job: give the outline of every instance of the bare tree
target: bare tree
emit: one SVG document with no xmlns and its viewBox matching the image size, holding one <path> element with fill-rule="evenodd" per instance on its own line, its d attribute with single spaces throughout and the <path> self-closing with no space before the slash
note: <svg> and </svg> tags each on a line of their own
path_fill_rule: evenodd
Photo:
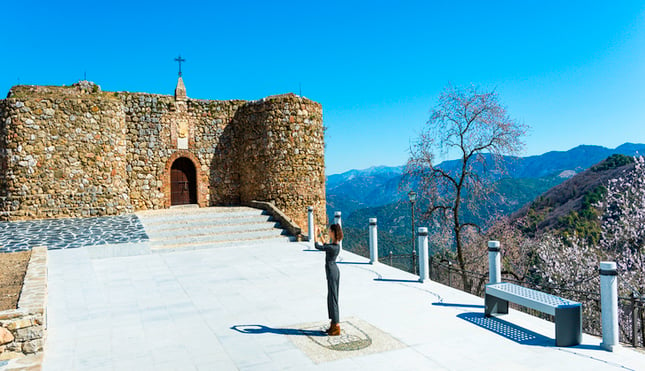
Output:
<svg viewBox="0 0 645 371">
<path fill-rule="evenodd" d="M 463 271 L 467 268 L 463 250 L 464 242 L 463 232 L 470 227 L 480 230 L 481 226 L 463 218 L 463 213 L 473 205 L 465 199 L 479 201 L 485 200 L 493 179 L 488 174 L 504 171 L 504 164 L 501 160 L 503 155 L 519 154 L 524 145 L 520 138 L 525 134 L 527 126 L 510 117 L 505 108 L 500 103 L 496 91 L 482 92 L 474 86 L 463 88 L 448 85 L 441 94 L 437 105 L 432 112 L 425 129 L 412 147 L 406 170 L 407 179 L 412 183 L 418 182 L 419 193 L 429 200 L 429 206 L 425 213 L 425 217 L 435 219 L 440 216 L 451 228 L 459 266 Z M 438 160 L 455 155 L 460 157 L 460 167 L 454 169 L 439 168 L 437 162 Z M 463 286 L 466 291 L 470 291 L 472 283 L 462 271 Z"/>
</svg>

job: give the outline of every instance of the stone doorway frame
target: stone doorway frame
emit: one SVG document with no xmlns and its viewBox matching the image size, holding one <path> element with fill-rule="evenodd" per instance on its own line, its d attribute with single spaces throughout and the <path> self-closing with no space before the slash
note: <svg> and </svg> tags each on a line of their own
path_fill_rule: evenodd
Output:
<svg viewBox="0 0 645 371">
<path fill-rule="evenodd" d="M 188 205 L 197 203 L 197 187 L 196 170 L 192 161 L 184 157 L 180 157 L 174 161 L 171 167 L 171 177 L 170 181 L 171 195 L 171 205 Z"/>
<path fill-rule="evenodd" d="M 164 194 L 164 207 L 168 209 L 171 205 L 171 169 L 174 162 L 180 158 L 185 158 L 192 162 L 193 166 L 195 167 L 196 183 L 196 191 L 197 203 L 200 207 L 204 207 L 208 206 L 207 194 L 208 188 L 208 180 L 206 174 L 202 171 L 199 159 L 192 153 L 187 150 L 177 150 L 167 159 L 162 177 L 162 190 Z"/>
</svg>

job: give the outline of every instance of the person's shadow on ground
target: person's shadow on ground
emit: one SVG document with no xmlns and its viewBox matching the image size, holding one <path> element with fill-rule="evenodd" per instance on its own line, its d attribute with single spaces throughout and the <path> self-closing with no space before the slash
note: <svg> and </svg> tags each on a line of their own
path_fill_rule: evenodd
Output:
<svg viewBox="0 0 645 371">
<path fill-rule="evenodd" d="M 231 329 L 244 334 L 259 334 L 270 333 L 284 335 L 314 336 L 327 336 L 326 332 L 319 330 L 306 330 L 302 329 L 282 328 L 273 328 L 262 325 L 236 325 L 231 327 Z"/>
</svg>

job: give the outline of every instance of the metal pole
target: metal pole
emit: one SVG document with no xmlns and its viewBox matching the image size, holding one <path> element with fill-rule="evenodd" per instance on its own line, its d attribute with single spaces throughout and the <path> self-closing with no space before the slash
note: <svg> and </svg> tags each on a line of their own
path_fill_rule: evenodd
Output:
<svg viewBox="0 0 645 371">
<path fill-rule="evenodd" d="M 308 207 L 308 241 L 310 242 L 311 248 L 314 248 L 316 235 L 315 237 L 314 213 L 314 209 L 312 206 Z"/>
<path fill-rule="evenodd" d="M 601 348 L 613 352 L 615 348 L 619 345 L 618 310 L 617 281 L 617 271 L 615 262 L 606 262 L 600 262 L 601 310 L 602 336 Z"/>
<path fill-rule="evenodd" d="M 428 229 L 425 227 L 418 227 L 418 233 L 419 261 L 419 281 L 423 283 L 424 281 L 429 279 L 428 254 Z"/>
<path fill-rule="evenodd" d="M 415 225 L 414 204 L 414 200 L 410 200 L 411 205 L 411 209 L 412 229 L 412 262 L 413 266 L 414 274 L 417 274 L 416 256 L 415 234 Z"/>
<path fill-rule="evenodd" d="M 636 347 L 638 346 L 638 315 L 637 296 L 636 292 L 632 292 L 632 344 L 635 348 Z"/>
<path fill-rule="evenodd" d="M 418 274 L 417 267 L 417 257 L 416 252 L 414 249 L 412 252 L 412 270 L 415 275 Z"/>
<path fill-rule="evenodd" d="M 337 211 L 335 212 L 334 223 L 340 225 L 342 229 L 341 211 Z M 342 241 L 339 242 L 340 249 L 342 252 Z"/>
<path fill-rule="evenodd" d="M 641 336 L 642 346 L 645 347 L 645 323 L 643 313 L 643 309 L 644 309 L 643 305 L 645 297 L 642 296 L 639 300 L 640 314 L 641 334 Z"/>
<path fill-rule="evenodd" d="M 378 263 L 378 246 L 377 223 L 377 218 L 369 218 L 369 238 L 370 260 L 370 264 Z"/>
</svg>

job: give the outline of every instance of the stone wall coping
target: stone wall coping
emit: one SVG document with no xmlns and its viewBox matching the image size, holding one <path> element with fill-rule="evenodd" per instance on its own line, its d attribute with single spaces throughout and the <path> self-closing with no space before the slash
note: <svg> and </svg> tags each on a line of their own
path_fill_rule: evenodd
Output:
<svg viewBox="0 0 645 371">
<path fill-rule="evenodd" d="M 268 212 L 293 236 L 300 240 L 303 238 L 301 228 L 292 220 L 285 214 L 271 201 L 256 201 L 254 200 L 246 203 L 246 207 L 247 206 L 264 210 Z"/>
<path fill-rule="evenodd" d="M 31 257 L 28 266 L 18 304 L 18 309 L 33 314 L 46 314 L 47 282 L 47 248 L 44 246 L 35 246 L 32 250 Z"/>
<path fill-rule="evenodd" d="M 319 107 L 323 107 L 320 103 L 312 100 L 303 96 L 299 96 L 292 93 L 286 93 L 288 94 L 273 95 L 254 101 L 248 103 L 253 104 L 258 104 L 267 102 L 284 101 L 295 101 L 304 102 L 317 105 Z"/>
<path fill-rule="evenodd" d="M 14 348 L 5 352 L 0 351 L 0 360 L 4 360 L 5 364 L 0 369 L 7 370 L 22 370 L 27 369 L 40 370 L 42 363 L 42 350 L 45 343 L 47 323 L 46 309 L 47 289 L 47 248 L 43 246 L 37 246 L 32 249 L 32 253 L 28 264 L 17 309 L 0 311 L 0 325 L 12 333 L 14 341 Z M 29 331 L 29 337 L 20 340 L 20 334 L 24 332 L 26 328 L 33 328 L 33 331 Z"/>
<path fill-rule="evenodd" d="M 16 101 L 34 100 L 46 98 L 65 99 L 73 99 L 92 100 L 98 98 L 109 98 L 117 101 L 120 97 L 131 96 L 136 97 L 167 98 L 174 101 L 174 95 L 142 92 L 118 91 L 106 91 L 102 90 L 97 93 L 82 92 L 71 86 L 27 85 L 16 85 L 10 89 L 10 94 L 3 100 Z M 219 100 L 186 97 L 186 102 L 192 102 L 198 104 L 206 104 L 214 102 L 225 102 L 243 104 L 259 104 L 276 101 L 298 101 L 316 104 L 318 106 L 323 106 L 318 102 L 314 101 L 309 98 L 291 93 L 286 93 L 268 96 L 255 100 L 243 100 L 239 99 Z M 60 94 L 60 96 L 53 97 L 56 94 Z"/>
</svg>

